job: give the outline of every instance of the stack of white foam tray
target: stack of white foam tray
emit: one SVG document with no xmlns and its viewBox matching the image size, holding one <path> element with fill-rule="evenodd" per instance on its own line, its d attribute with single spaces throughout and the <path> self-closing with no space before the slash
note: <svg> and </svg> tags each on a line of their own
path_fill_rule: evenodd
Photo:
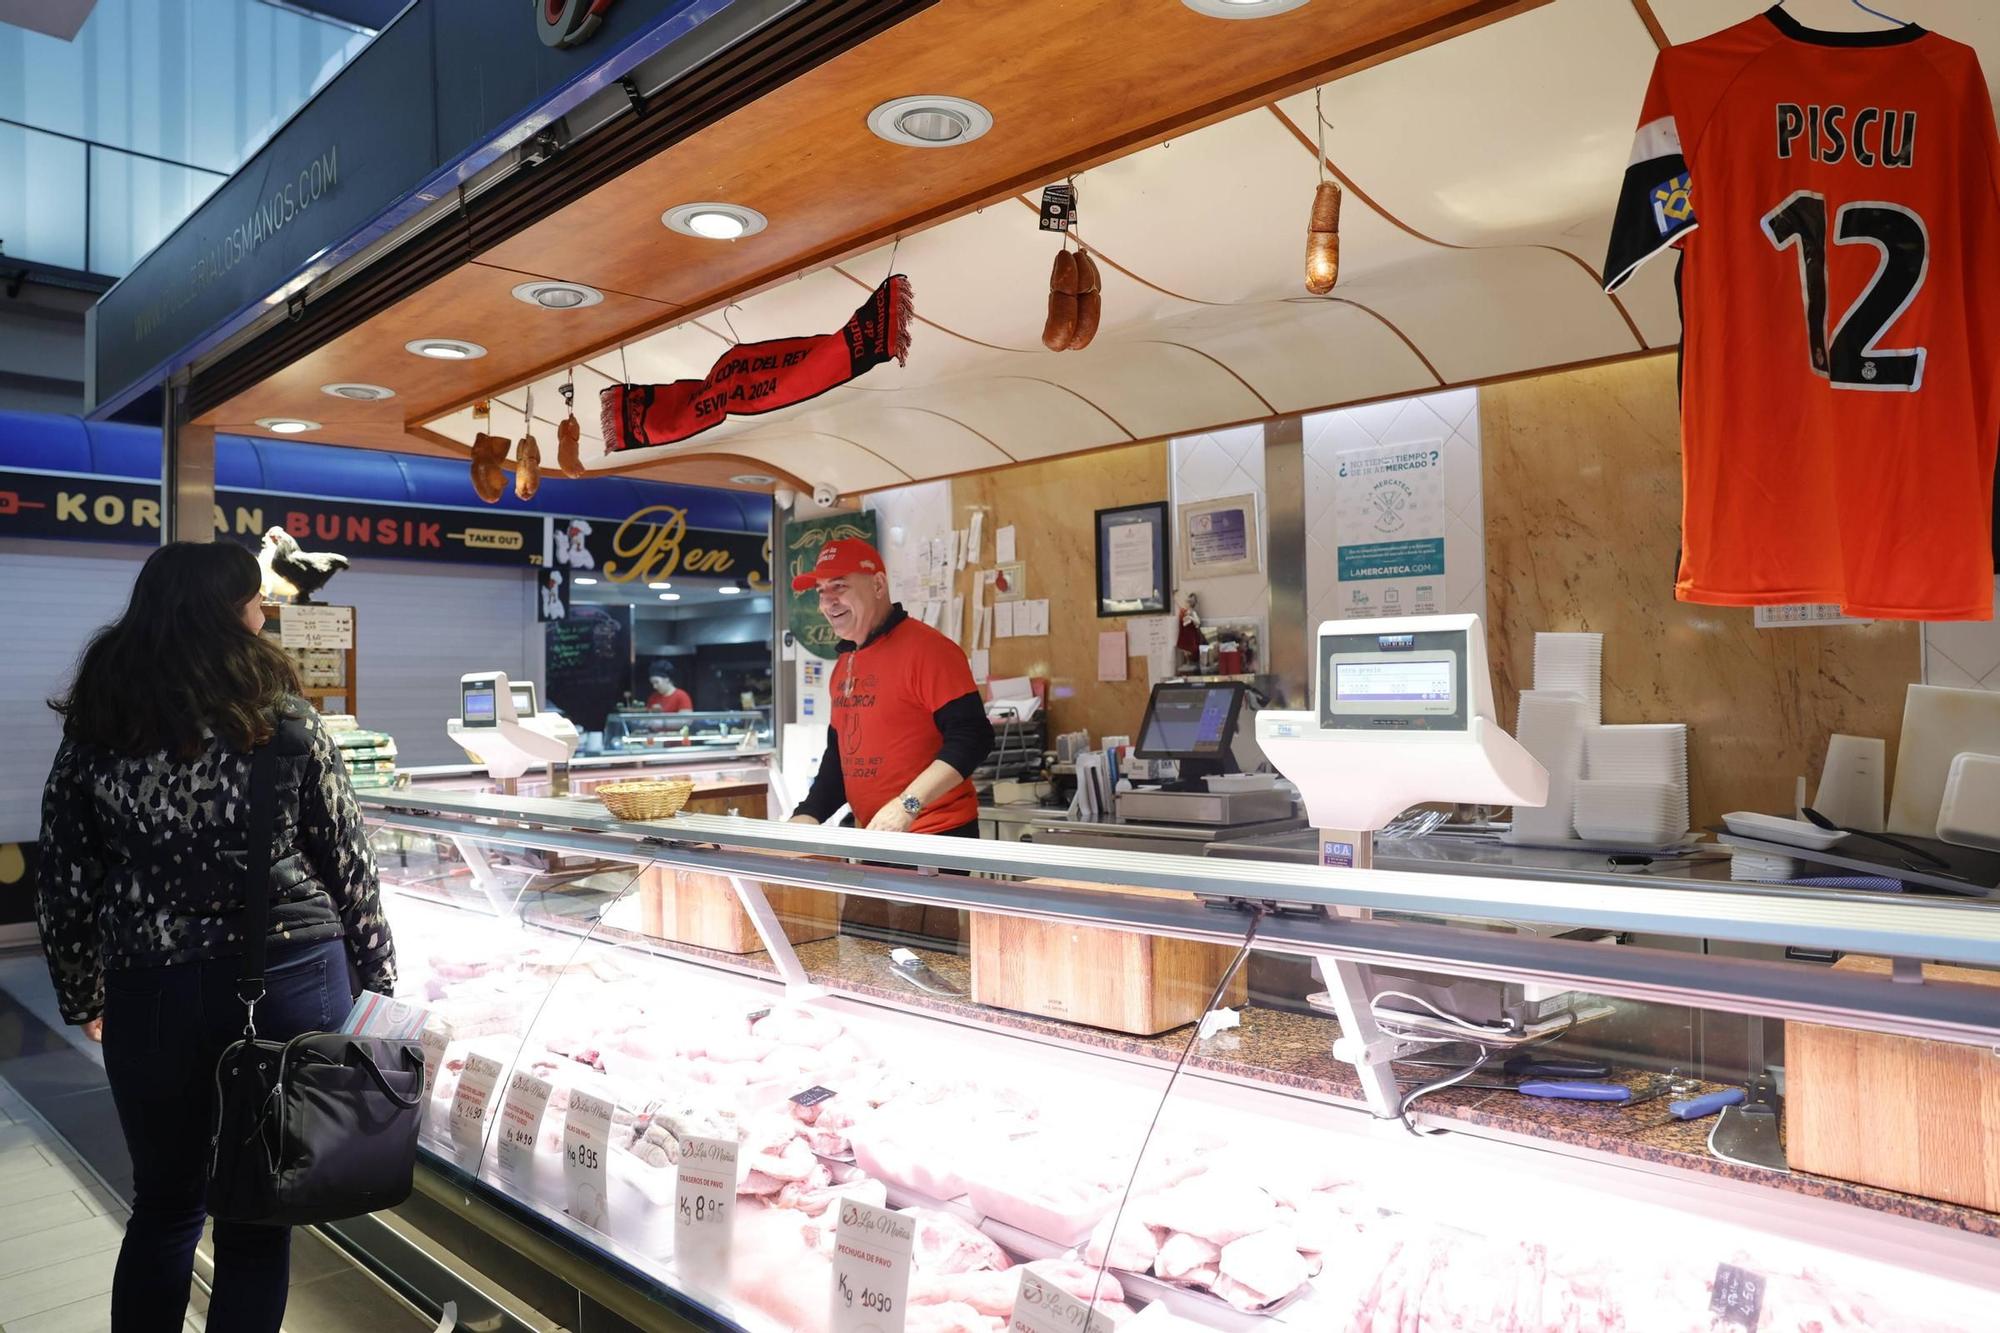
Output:
<svg viewBox="0 0 2000 1333">
<path fill-rule="evenodd" d="M 1602 679 L 1603 635 L 1598 633 L 1537 632 L 1535 643 L 1534 691 L 1538 692 L 1573 693 L 1584 701 L 1586 725 L 1595 726 L 1602 722 Z"/>
<path fill-rule="evenodd" d="M 1673 790 L 1667 823 L 1672 840 L 1678 840 L 1688 831 L 1689 821 L 1687 726 L 1680 723 L 1601 725 L 1585 735 L 1585 775 L 1588 780 L 1626 783 L 1663 784 Z"/>
<path fill-rule="evenodd" d="M 1517 740 L 1549 773 L 1548 802 L 1542 807 L 1516 806 L 1507 841 L 1532 845 L 1573 841 L 1572 821 L 1575 784 L 1582 771 L 1587 704 L 1579 694 L 1535 690 L 1522 692 L 1515 731 Z"/>
</svg>

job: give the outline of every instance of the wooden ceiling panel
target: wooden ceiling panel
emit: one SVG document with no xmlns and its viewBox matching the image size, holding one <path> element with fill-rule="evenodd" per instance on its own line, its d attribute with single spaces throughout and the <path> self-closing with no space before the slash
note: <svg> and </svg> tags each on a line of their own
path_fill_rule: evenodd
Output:
<svg viewBox="0 0 2000 1333">
<path fill-rule="evenodd" d="M 813 268 L 885 236 L 993 199 L 1004 185 L 1029 186 L 1085 163 L 1114 157 L 1193 122 L 1218 119 L 1237 106 L 1305 84 L 1356 57 L 1540 3 L 1534 0 L 1355 0 L 1311 5 L 1257 21 L 1211 19 L 1171 0 L 1075 0 L 1059 5 L 1001 0 L 944 0 L 657 157 L 485 254 L 486 261 L 534 273 L 559 254 L 566 277 L 676 305 L 703 308 L 726 292 Z M 994 113 L 994 129 L 978 141 L 946 150 L 911 149 L 877 139 L 864 126 L 870 109 L 896 96 L 935 90 L 970 98 Z M 671 233 L 656 219 L 674 204 L 717 199 L 757 208 L 771 220 L 767 231 L 734 242 L 712 242 Z"/>
<path fill-rule="evenodd" d="M 601 304 L 556 312 L 518 301 L 510 293 L 526 276 L 476 262 L 463 266 L 207 414 L 203 422 L 233 431 L 266 416 L 301 416 L 335 425 L 421 422 L 497 387 L 505 387 L 560 364 L 583 345 L 615 338 L 620 331 L 672 316 L 673 309 L 644 299 L 607 292 Z M 406 351 L 405 343 L 418 338 L 459 338 L 488 348 L 486 357 L 456 362 L 427 359 Z M 362 382 L 394 388 L 398 397 L 375 404 L 353 404 L 321 394 L 320 385 L 330 382 Z"/>
</svg>

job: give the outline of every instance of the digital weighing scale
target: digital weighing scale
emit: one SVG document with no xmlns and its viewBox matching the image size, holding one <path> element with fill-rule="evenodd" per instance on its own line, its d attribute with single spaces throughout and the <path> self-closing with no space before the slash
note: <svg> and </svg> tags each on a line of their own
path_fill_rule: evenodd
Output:
<svg viewBox="0 0 2000 1333">
<path fill-rule="evenodd" d="M 551 776 L 551 794 L 564 794 L 555 788 L 566 785 L 566 767 L 580 740 L 580 733 L 565 716 L 540 710 L 533 682 L 511 682 L 503 671 L 466 673 L 460 680 L 461 713 L 447 722 L 448 735 L 508 793 L 517 794 L 519 778 L 534 767 L 548 766 Z"/>
</svg>

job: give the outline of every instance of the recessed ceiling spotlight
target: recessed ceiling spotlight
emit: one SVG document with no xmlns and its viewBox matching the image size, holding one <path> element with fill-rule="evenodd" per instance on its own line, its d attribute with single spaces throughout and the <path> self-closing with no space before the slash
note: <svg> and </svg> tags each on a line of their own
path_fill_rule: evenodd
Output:
<svg viewBox="0 0 2000 1333">
<path fill-rule="evenodd" d="M 361 383 L 332 383 L 321 386 L 321 392 L 330 396 L 353 401 L 378 401 L 395 397 L 395 391 L 385 386 Z"/>
<path fill-rule="evenodd" d="M 661 220 L 670 230 L 704 239 L 733 240 L 756 234 L 764 230 L 768 224 L 766 217 L 756 210 L 740 205 L 715 202 L 700 202 L 679 205 L 662 213 Z"/>
<path fill-rule="evenodd" d="M 464 340 L 441 338 L 422 338 L 405 343 L 406 350 L 414 354 L 433 359 L 452 361 L 460 361 L 480 358 L 486 355 L 487 349 L 481 345 Z"/>
<path fill-rule="evenodd" d="M 320 429 L 321 423 L 307 419 L 272 417 L 257 419 L 257 425 L 275 433 L 287 435 L 303 433 Z"/>
<path fill-rule="evenodd" d="M 665 581 L 649 582 L 647 586 L 650 590 L 659 591 L 669 590 L 672 586 L 671 582 Z"/>
<path fill-rule="evenodd" d="M 718 589 L 719 593 L 726 596 L 740 594 L 741 588 L 735 585 L 724 585 Z"/>
<path fill-rule="evenodd" d="M 659 599 L 663 601 L 676 601 L 681 599 L 681 594 L 674 592 L 664 592 L 659 594 Z"/>
<path fill-rule="evenodd" d="M 776 478 L 765 474 L 747 473 L 731 476 L 730 481 L 735 484 L 759 487 L 775 484 Z"/>
<path fill-rule="evenodd" d="M 887 141 L 910 147 L 937 148 L 957 146 L 981 137 L 995 124 L 992 114 L 977 103 L 943 94 L 931 94 L 898 98 L 875 107 L 868 115 L 867 122 L 871 131 Z"/>
<path fill-rule="evenodd" d="M 603 294 L 596 289 L 580 284 L 548 280 L 538 280 L 517 285 L 511 289 L 515 299 L 550 310 L 568 310 L 597 305 L 603 301 Z"/>
<path fill-rule="evenodd" d="M 599 582 L 595 577 L 583 576 L 577 576 L 572 581 L 573 586 L 593 586 Z"/>
<path fill-rule="evenodd" d="M 1181 0 L 1188 8 L 1207 16 L 1228 19 L 1251 19 L 1267 17 L 1302 7 L 1310 0 Z"/>
</svg>

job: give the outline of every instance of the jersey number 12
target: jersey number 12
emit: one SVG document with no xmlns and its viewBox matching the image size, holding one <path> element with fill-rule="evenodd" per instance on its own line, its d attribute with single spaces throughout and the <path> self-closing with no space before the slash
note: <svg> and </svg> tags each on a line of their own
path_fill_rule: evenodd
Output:
<svg viewBox="0 0 2000 1333">
<path fill-rule="evenodd" d="M 1827 335 L 1827 207 L 1824 195 L 1800 189 L 1762 218 L 1763 230 L 1775 248 L 1797 247 L 1812 369 L 1837 388 L 1911 392 L 1920 388 L 1927 349 L 1882 349 L 1876 343 L 1911 304 L 1925 280 L 1928 263 L 1928 235 L 1921 216 L 1901 205 L 1877 200 L 1843 203 L 1836 213 L 1833 239 L 1836 244 L 1871 244 L 1881 252 L 1874 277 Z"/>
</svg>

